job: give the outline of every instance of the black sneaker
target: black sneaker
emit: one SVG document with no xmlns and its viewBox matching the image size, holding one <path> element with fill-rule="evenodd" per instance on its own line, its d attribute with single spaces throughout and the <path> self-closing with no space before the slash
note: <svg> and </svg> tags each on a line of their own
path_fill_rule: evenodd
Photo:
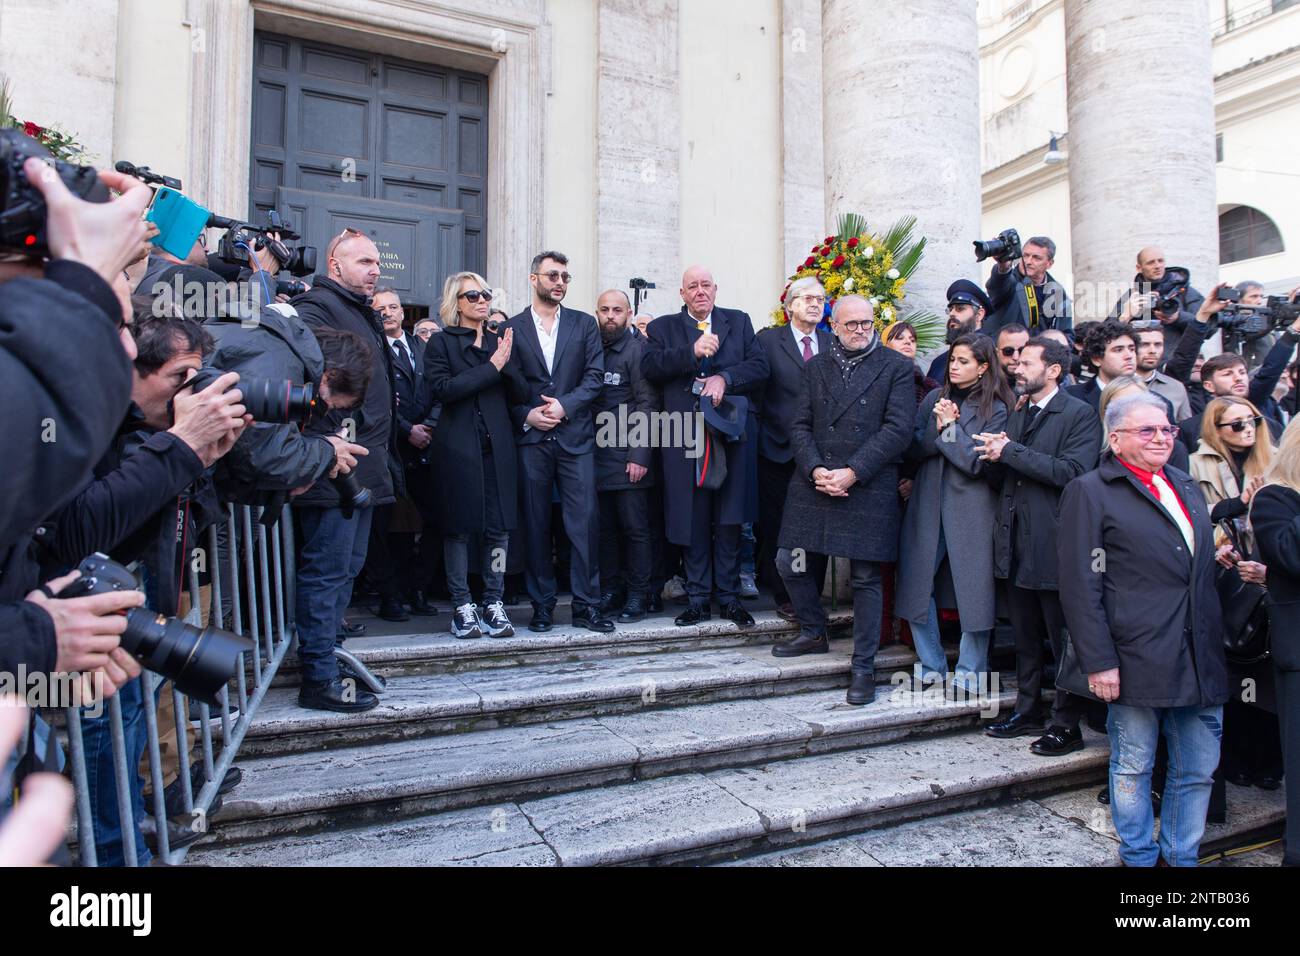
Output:
<svg viewBox="0 0 1300 956">
<path fill-rule="evenodd" d="M 480 631 L 485 632 L 489 638 L 506 638 L 514 635 L 514 628 L 505 610 L 504 604 L 499 601 L 487 605 L 485 609 L 486 614 L 479 617 L 480 623 Z"/>
<path fill-rule="evenodd" d="M 188 715 L 191 728 L 199 729 L 202 722 L 199 702 L 191 698 L 188 703 Z M 209 723 L 215 732 L 221 725 L 221 714 L 219 706 L 209 705 Z M 232 725 L 239 719 L 241 712 L 237 704 L 231 703 L 227 708 L 230 721 Z"/>
<path fill-rule="evenodd" d="M 476 605 L 471 603 L 457 607 L 454 613 L 451 630 L 453 636 L 460 639 L 475 639 L 481 637 L 483 632 Z"/>
</svg>

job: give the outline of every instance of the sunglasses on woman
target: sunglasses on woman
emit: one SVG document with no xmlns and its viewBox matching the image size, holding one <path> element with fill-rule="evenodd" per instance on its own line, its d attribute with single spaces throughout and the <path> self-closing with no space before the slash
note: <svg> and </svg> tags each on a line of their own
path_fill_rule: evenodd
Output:
<svg viewBox="0 0 1300 956">
<path fill-rule="evenodd" d="M 463 298 L 472 303 L 476 303 L 481 300 L 487 302 L 492 301 L 492 295 L 489 291 L 472 290 L 458 294 L 458 298 Z"/>
<path fill-rule="evenodd" d="M 1223 428 L 1225 427 L 1230 428 L 1237 433 L 1241 433 L 1249 426 L 1257 430 L 1262 426 L 1264 419 L 1261 415 L 1256 417 L 1237 420 L 1229 422 L 1220 422 L 1217 427 Z"/>
</svg>

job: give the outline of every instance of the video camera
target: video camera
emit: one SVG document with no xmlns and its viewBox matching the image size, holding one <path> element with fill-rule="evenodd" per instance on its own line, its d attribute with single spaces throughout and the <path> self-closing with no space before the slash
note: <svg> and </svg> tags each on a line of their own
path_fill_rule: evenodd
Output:
<svg viewBox="0 0 1300 956">
<path fill-rule="evenodd" d="M 54 159 L 53 155 L 36 140 L 15 129 L 0 130 L 0 253 L 14 253 L 27 257 L 49 257 L 46 223 L 47 212 L 44 197 L 27 179 L 22 166 L 29 157 L 41 158 L 60 178 L 72 194 L 85 201 L 102 203 L 110 200 L 110 193 L 92 167 L 75 165 Z"/>
<path fill-rule="evenodd" d="M 121 646 L 146 668 L 173 681 L 180 693 L 216 706 L 218 692 L 238 671 L 241 654 L 255 650 L 253 641 L 238 634 L 212 626 L 201 628 L 190 625 L 178 618 L 164 616 L 142 606 L 126 611 L 127 626 L 121 637 Z M 55 596 L 60 600 L 99 594 L 137 590 L 137 584 L 131 572 L 101 553 L 94 553 L 79 564 L 81 576 L 66 586 Z"/>
<path fill-rule="evenodd" d="M 1245 305 L 1229 299 L 1232 303 L 1217 314 L 1218 326 L 1223 332 L 1225 349 L 1235 346 L 1240 340 L 1258 337 L 1293 324 L 1300 316 L 1300 302 L 1291 302 L 1287 296 L 1273 295 L 1266 298 L 1265 302 L 1255 305 Z"/>
<path fill-rule="evenodd" d="M 977 262 L 982 262 L 987 259 L 992 258 L 999 263 L 1011 262 L 1021 258 L 1023 250 L 1018 232 L 1014 229 L 1008 229 L 999 234 L 995 239 L 987 241 L 977 241 L 973 242 Z"/>
<path fill-rule="evenodd" d="M 314 275 L 317 268 L 318 251 L 315 247 L 306 245 L 291 249 L 285 243 L 301 240 L 301 235 L 294 231 L 291 222 L 282 218 L 276 210 L 269 210 L 265 227 L 212 214 L 208 221 L 208 226 L 227 229 L 219 242 L 218 255 L 223 261 L 235 265 L 247 265 L 249 250 L 254 252 L 269 249 L 283 270 L 300 277 Z M 279 234 L 279 240 L 272 238 L 271 233 Z"/>
</svg>

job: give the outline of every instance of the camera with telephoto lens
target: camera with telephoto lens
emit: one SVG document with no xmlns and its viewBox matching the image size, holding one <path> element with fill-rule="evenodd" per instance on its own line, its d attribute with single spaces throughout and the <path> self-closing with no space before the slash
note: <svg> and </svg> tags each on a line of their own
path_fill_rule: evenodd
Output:
<svg viewBox="0 0 1300 956">
<path fill-rule="evenodd" d="M 267 212 L 267 223 L 264 227 L 212 214 L 207 222 L 209 226 L 226 229 L 219 243 L 218 254 L 222 260 L 233 265 L 248 265 L 248 250 L 257 251 L 268 248 L 284 271 L 299 277 L 314 275 L 317 267 L 317 248 L 305 245 L 292 249 L 285 243 L 300 240 L 301 236 L 293 230 L 291 223 L 274 210 Z M 271 238 L 271 233 L 279 234 L 279 239 Z"/>
<path fill-rule="evenodd" d="M 0 252 L 16 253 L 23 256 L 44 258 L 50 255 L 46 230 L 47 210 L 44 197 L 28 180 L 23 169 L 24 162 L 31 157 L 41 158 L 63 182 L 73 195 L 85 201 L 102 203 L 110 200 L 110 192 L 92 167 L 75 165 L 54 159 L 51 153 L 36 140 L 15 129 L 0 130 Z"/>
<path fill-rule="evenodd" d="M 992 258 L 999 263 L 1011 262 L 1022 257 L 1022 247 L 1020 238 L 1016 229 L 1008 229 L 999 234 L 995 239 L 987 241 L 977 241 L 973 242 L 977 263 Z"/>
<path fill-rule="evenodd" d="M 305 293 L 309 288 L 306 283 L 291 279 L 276 277 L 276 295 L 298 296 Z"/>
<path fill-rule="evenodd" d="M 261 379 L 241 376 L 238 385 L 246 411 L 257 422 L 276 424 L 308 424 L 321 404 L 313 383 L 299 385 L 287 380 Z M 205 389 L 226 372 L 210 366 L 204 366 L 184 385 L 197 394 Z"/>
<path fill-rule="evenodd" d="M 120 639 L 122 647 L 144 667 L 172 681 L 181 693 L 213 705 L 219 704 L 216 694 L 238 671 L 241 654 L 254 650 L 254 642 L 240 635 L 212 626 L 201 628 L 139 606 L 126 611 L 127 626 Z M 100 553 L 96 553 L 83 560 L 79 566 L 80 576 L 55 595 L 59 600 L 106 593 L 138 590 L 137 583 L 130 571 Z"/>
</svg>

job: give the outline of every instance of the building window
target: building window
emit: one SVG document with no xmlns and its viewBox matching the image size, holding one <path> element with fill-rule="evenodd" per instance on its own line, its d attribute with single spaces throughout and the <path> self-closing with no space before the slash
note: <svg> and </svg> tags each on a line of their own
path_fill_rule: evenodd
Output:
<svg viewBox="0 0 1300 956">
<path fill-rule="evenodd" d="M 1224 134 L 1219 132 L 1216 136 L 1216 163 L 1222 163 L 1224 160 Z"/>
<path fill-rule="evenodd" d="M 1280 233 L 1275 224 L 1269 217 L 1256 208 L 1247 206 L 1235 206 L 1221 213 L 1219 218 L 1220 240 L 1220 264 L 1226 264 L 1282 252 L 1284 247 Z"/>
</svg>

